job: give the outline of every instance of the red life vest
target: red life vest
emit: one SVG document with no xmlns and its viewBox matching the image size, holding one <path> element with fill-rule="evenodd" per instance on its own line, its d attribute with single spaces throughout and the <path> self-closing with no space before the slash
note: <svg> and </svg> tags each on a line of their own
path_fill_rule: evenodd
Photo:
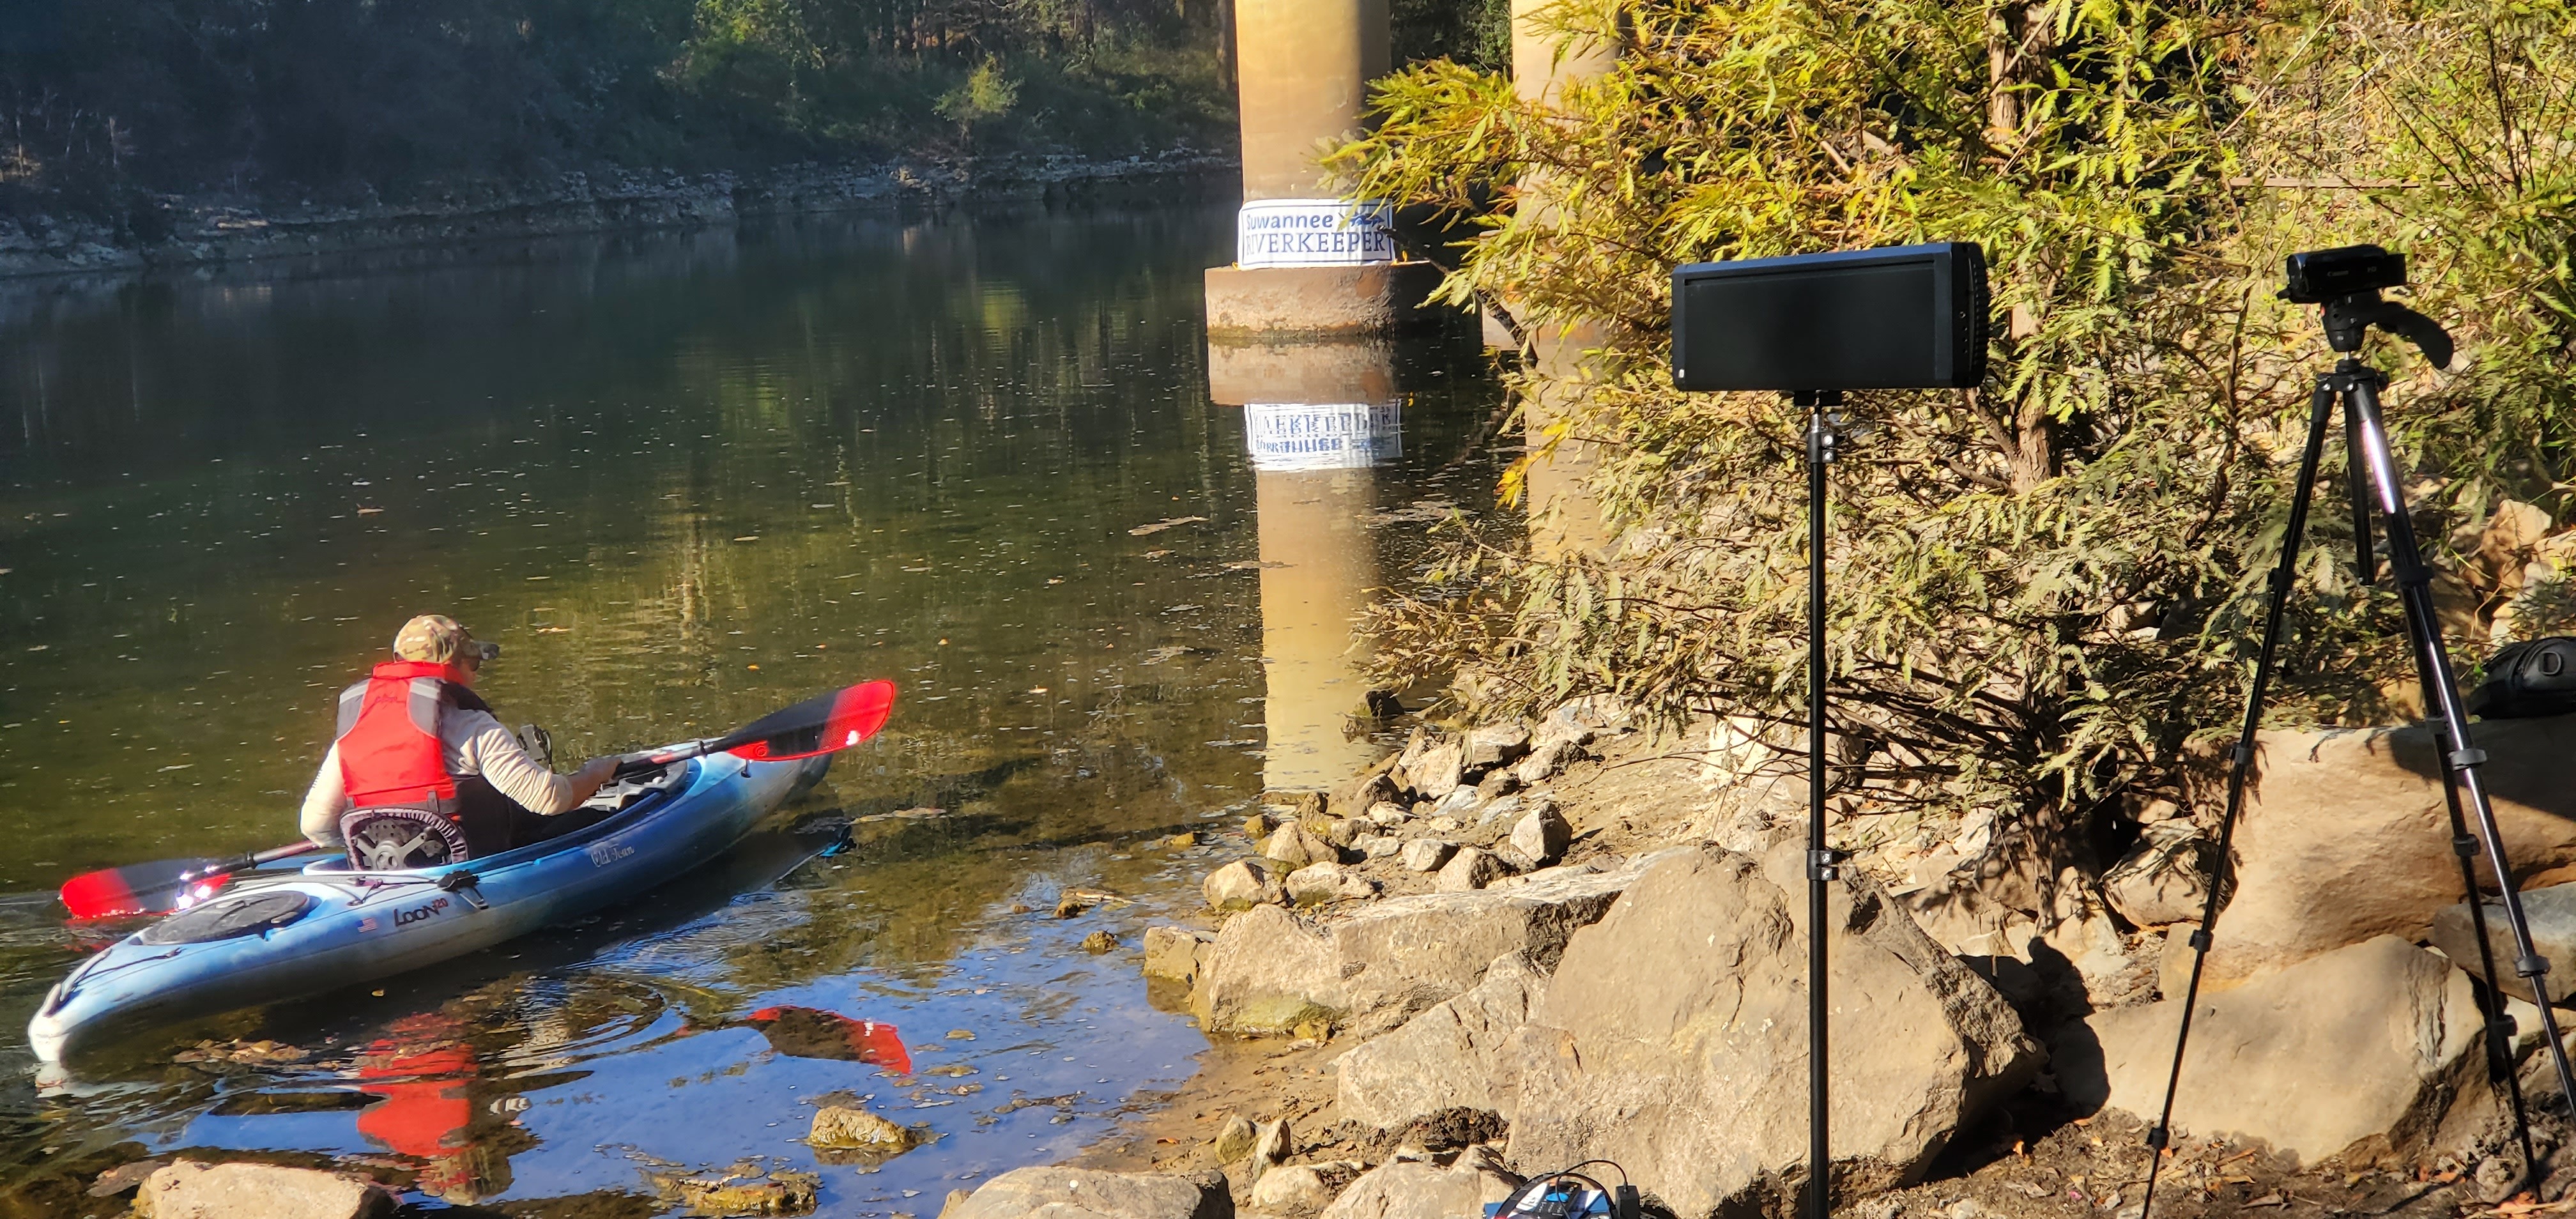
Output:
<svg viewBox="0 0 2576 1219">
<path fill-rule="evenodd" d="M 432 807 L 446 812 L 457 796 L 456 780 L 446 770 L 437 726 L 449 682 L 462 687 L 463 674 L 456 667 L 425 662 L 397 661 L 375 665 L 369 680 L 349 688 L 341 696 L 337 750 L 344 790 L 355 809 L 389 806 Z"/>
</svg>

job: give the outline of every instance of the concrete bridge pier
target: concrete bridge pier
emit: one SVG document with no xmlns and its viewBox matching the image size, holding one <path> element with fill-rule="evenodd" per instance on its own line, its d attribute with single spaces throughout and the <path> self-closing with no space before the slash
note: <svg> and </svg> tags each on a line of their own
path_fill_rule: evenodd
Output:
<svg viewBox="0 0 2576 1219">
<path fill-rule="evenodd" d="M 1237 261 L 1206 272 L 1207 331 L 1212 342 L 1292 341 L 1392 333 L 1426 320 L 1416 307 L 1439 281 L 1433 266 L 1398 260 L 1390 208 L 1381 202 L 1337 197 L 1322 190 L 1319 157 L 1333 145 L 1363 131 L 1368 85 L 1391 67 L 1387 0 L 1235 0 L 1235 28 L 1244 202 L 1239 213 Z"/>
</svg>

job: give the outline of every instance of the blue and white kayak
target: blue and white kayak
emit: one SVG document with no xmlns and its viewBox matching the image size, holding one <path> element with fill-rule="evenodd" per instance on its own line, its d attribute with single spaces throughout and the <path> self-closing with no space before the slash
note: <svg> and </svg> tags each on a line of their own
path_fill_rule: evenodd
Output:
<svg viewBox="0 0 2576 1219">
<path fill-rule="evenodd" d="M 641 893 L 725 852 L 774 810 L 821 779 L 831 755 L 786 762 L 749 761 L 729 753 L 674 763 L 645 779 L 617 784 L 597 798 L 621 804 L 618 814 L 577 832 L 498 855 L 413 871 L 355 871 L 337 854 L 290 871 L 241 874 L 229 890 L 132 934 L 89 958 L 49 992 L 28 1029 L 33 1052 L 48 1064 L 149 1028 L 365 983 L 467 954 Z"/>
</svg>

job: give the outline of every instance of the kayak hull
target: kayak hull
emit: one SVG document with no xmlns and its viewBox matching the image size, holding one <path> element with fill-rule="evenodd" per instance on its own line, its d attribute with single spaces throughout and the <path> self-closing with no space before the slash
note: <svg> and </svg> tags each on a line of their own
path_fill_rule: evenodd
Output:
<svg viewBox="0 0 2576 1219">
<path fill-rule="evenodd" d="M 396 872 L 354 872 L 337 855 L 240 891 L 289 908 L 305 898 L 304 910 L 283 925 L 196 942 L 153 942 L 148 927 L 96 953 L 50 991 L 29 1026 L 30 1044 L 42 1062 L 58 1064 L 89 1049 L 154 1027 L 374 981 L 464 955 L 642 893 L 724 853 L 769 813 L 821 778 L 830 755 L 797 762 L 753 762 L 722 754 L 689 762 L 681 779 L 594 827 L 531 847 L 444 867 Z M 231 894 L 206 906 L 249 897 Z"/>
</svg>

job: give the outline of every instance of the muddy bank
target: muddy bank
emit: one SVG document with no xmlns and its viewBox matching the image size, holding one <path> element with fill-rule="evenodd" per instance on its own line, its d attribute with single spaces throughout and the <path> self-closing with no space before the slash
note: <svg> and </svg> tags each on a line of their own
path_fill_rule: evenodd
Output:
<svg viewBox="0 0 2576 1219">
<path fill-rule="evenodd" d="M 567 174 L 546 184 L 460 188 L 432 200 L 351 206 L 263 202 L 219 196 L 155 196 L 120 222 L 66 215 L 0 216 L 0 278 L 75 273 L 119 272 L 615 231 L 701 227 L 761 216 L 913 206 L 1185 200 L 1231 194 L 1236 188 L 1233 157 L 1181 149 L 1159 155 L 1100 161 L 1070 156 L 1016 156 L 957 162 L 910 160 L 851 166 L 801 165 L 757 172 L 686 175 L 640 171 Z"/>
<path fill-rule="evenodd" d="M 1328 796 L 1280 797 L 1215 844 L 1236 859 L 1206 875 L 1198 912 L 1147 937 L 1139 963 L 1161 1004 L 1194 1013 L 1214 1044 L 1189 1084 L 1071 1162 L 1087 1169 L 1184 1176 L 1221 1170 L 1241 1212 L 1360 1219 L 1453 1212 L 1511 1180 L 1599 1155 L 1620 1162 L 1666 1214 L 1786 1214 L 1804 1186 L 1803 772 L 1719 723 L 1658 739 L 1596 701 L 1525 724 L 1423 734 Z M 2214 810 L 2165 808 L 2111 865 L 2033 883 L 1989 826 L 1907 836 L 1877 832 L 1886 810 L 1837 806 L 1835 839 L 1861 848 L 1829 925 L 1836 965 L 1837 1209 L 1873 1219 L 2137 1215 L 2149 1161 L 2144 1138 L 2170 1051 L 2187 923 L 2161 909 L 2197 911 L 2194 841 Z M 2303 955 L 2207 990 L 2157 1197 L 2157 1214 L 2556 1214 L 2576 1177 L 2533 1010 L 2519 1012 L 2515 1070 L 2534 1103 L 2536 1161 L 2526 1173 L 2501 1088 L 2485 1076 L 2475 990 L 2434 943 L 2429 906 L 2400 935 L 2373 928 L 2318 933 Z M 2300 772 L 2335 743 L 2282 733 L 2268 744 L 2270 837 L 2315 845 L 2287 831 L 2349 803 Z M 2404 741 L 2389 736 L 2329 778 L 2392 794 L 2414 781 Z M 2240 886 L 2269 875 L 2262 860 L 2239 858 Z M 2526 844 L 2544 869 L 2559 847 Z M 2349 849 L 2385 855 L 2386 834 Z M 2163 890 L 2140 891 L 2149 862 Z M 2329 867 L 2307 883 L 2347 883 Z"/>
</svg>

